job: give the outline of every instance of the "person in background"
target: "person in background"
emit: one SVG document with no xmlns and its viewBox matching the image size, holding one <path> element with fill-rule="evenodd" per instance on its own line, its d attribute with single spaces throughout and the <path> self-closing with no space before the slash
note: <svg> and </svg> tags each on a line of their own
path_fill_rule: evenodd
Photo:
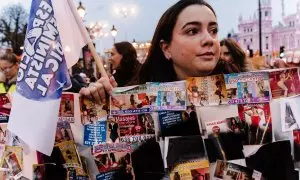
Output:
<svg viewBox="0 0 300 180">
<path fill-rule="evenodd" d="M 83 78 L 87 76 L 83 73 L 79 73 L 81 74 L 75 74 L 72 76 L 71 77 L 72 87 L 66 91 L 71 92 L 78 92 L 83 88 L 88 86 L 88 84 L 85 78 Z"/>
<path fill-rule="evenodd" d="M 249 71 L 253 68 L 250 67 L 250 63 L 247 62 L 246 55 L 244 51 L 236 41 L 232 39 L 228 38 L 227 38 L 220 41 L 221 51 L 220 59 L 216 68 L 220 71 L 222 71 L 218 73 L 230 74 L 228 73 L 236 73 Z"/>
<path fill-rule="evenodd" d="M 137 53 L 135 49 L 131 43 L 125 41 L 123 42 L 115 43 L 112 49 L 111 50 L 111 57 L 110 61 L 112 69 L 116 72 L 113 75 L 119 87 L 122 87 L 130 84 L 130 81 L 134 75 L 135 77 L 141 66 L 140 62 L 137 59 Z"/>
<path fill-rule="evenodd" d="M 11 49 L 8 49 L 5 54 L 1 55 L 0 56 L 0 70 L 4 73 L 5 77 L 5 81 L 1 82 L 0 83 L 0 93 L 7 93 L 7 92 L 11 93 L 15 91 L 16 89 L 16 84 L 18 71 L 19 65 L 19 61 L 17 57 L 12 51 Z"/>
</svg>

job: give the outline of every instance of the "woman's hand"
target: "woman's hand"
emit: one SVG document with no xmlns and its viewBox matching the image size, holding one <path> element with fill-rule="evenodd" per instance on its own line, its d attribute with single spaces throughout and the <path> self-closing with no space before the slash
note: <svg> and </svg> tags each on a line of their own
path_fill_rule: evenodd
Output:
<svg viewBox="0 0 300 180">
<path fill-rule="evenodd" d="M 273 64 L 272 62 L 271 66 L 274 66 L 278 68 L 282 68 L 299 67 L 300 65 L 300 51 L 296 51 L 294 52 L 288 51 L 290 52 L 287 52 L 285 57 L 282 59 L 276 58 L 278 59 L 273 60 Z"/>
<path fill-rule="evenodd" d="M 95 102 L 100 103 L 105 103 L 107 94 L 111 95 L 112 93 L 112 89 L 115 87 L 117 87 L 117 83 L 112 75 L 110 78 L 106 77 L 103 77 L 98 80 L 94 83 L 90 83 L 88 87 L 85 87 L 80 90 L 79 94 L 90 98 L 95 100 Z"/>
</svg>

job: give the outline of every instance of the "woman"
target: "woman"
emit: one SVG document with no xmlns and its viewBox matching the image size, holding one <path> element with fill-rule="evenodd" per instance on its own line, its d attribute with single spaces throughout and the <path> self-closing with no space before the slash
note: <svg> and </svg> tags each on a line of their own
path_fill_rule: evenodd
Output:
<svg viewBox="0 0 300 180">
<path fill-rule="evenodd" d="M 7 93 L 7 92 L 11 93 L 15 91 L 16 87 L 17 75 L 19 66 L 19 62 L 16 55 L 10 50 L 8 49 L 6 53 L 0 56 L 0 69 L 4 74 L 6 78 L 7 79 L 3 82 L 0 82 L 0 93 Z"/>
<path fill-rule="evenodd" d="M 217 70 L 222 71 L 218 73 L 223 73 L 227 74 L 230 73 L 234 73 L 245 72 L 251 70 L 250 65 L 247 61 L 246 59 L 246 55 L 244 51 L 235 40 L 229 38 L 225 38 L 227 39 L 223 39 L 220 43 L 221 49 L 221 54 L 220 59 L 218 65 L 216 69 Z"/>
<path fill-rule="evenodd" d="M 282 89 L 284 92 L 283 97 L 287 97 L 288 93 L 288 89 L 286 85 L 285 84 L 285 83 L 288 79 L 290 77 L 286 77 L 286 72 L 284 71 L 279 75 L 279 79 L 280 79 L 277 83 L 278 87 Z"/>
<path fill-rule="evenodd" d="M 136 80 L 136 84 L 140 84 L 148 82 L 168 82 L 187 79 L 189 77 L 197 77 L 210 75 L 216 66 L 220 55 L 220 45 L 218 39 L 218 25 L 216 15 L 211 6 L 202 0 L 180 0 L 165 12 L 159 21 L 152 40 L 152 44 L 145 62 Z M 137 165 L 134 167 L 136 179 L 142 179 L 146 180 L 151 179 L 160 179 L 164 174 L 164 168 L 159 145 L 153 140 L 149 140 L 132 154 L 132 162 Z M 94 97 L 105 101 L 106 93 L 110 94 L 115 84 L 115 82 L 107 77 L 102 77 L 97 83 L 98 88 L 90 87 L 86 88 L 91 91 L 82 91 L 81 94 Z M 181 129 L 183 130 L 188 131 L 188 129 Z"/>
<path fill-rule="evenodd" d="M 119 131 L 118 133 L 119 129 L 119 126 L 114 117 L 112 117 L 110 122 L 108 126 L 108 130 L 109 128 L 111 142 L 114 143 L 118 141 L 119 137 Z"/>
<path fill-rule="evenodd" d="M 141 66 L 140 62 L 137 59 L 137 54 L 135 49 L 131 43 L 127 42 L 118 42 L 120 43 L 115 43 L 113 48 L 111 50 L 111 59 L 110 59 L 112 70 L 115 70 L 115 73 L 113 75 L 119 87 L 121 87 L 129 84 L 132 77 L 136 75 L 139 70 Z"/>
</svg>

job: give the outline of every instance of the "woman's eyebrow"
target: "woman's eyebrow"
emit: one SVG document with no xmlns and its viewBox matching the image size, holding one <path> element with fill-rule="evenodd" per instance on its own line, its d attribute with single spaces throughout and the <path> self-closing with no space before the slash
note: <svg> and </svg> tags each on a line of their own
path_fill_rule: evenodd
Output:
<svg viewBox="0 0 300 180">
<path fill-rule="evenodd" d="M 190 25 L 194 25 L 201 26 L 202 24 L 200 22 L 196 21 L 191 21 L 193 22 L 189 22 L 184 25 L 181 29 L 183 29 L 187 26 Z"/>
<path fill-rule="evenodd" d="M 187 26 L 189 25 L 202 26 L 202 23 L 198 21 L 190 21 L 192 22 L 188 22 L 180 29 L 183 29 Z M 209 26 L 218 26 L 218 23 L 215 21 L 211 21 L 213 22 L 209 22 L 208 25 Z"/>
<path fill-rule="evenodd" d="M 208 26 L 218 26 L 218 23 L 215 21 L 211 21 L 213 22 L 209 22 Z"/>
</svg>

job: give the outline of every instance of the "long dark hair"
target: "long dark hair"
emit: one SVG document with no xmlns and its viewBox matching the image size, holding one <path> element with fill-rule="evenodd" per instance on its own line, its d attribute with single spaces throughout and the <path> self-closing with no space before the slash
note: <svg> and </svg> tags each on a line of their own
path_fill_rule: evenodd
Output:
<svg viewBox="0 0 300 180">
<path fill-rule="evenodd" d="M 247 70 L 247 68 L 246 55 L 244 51 L 236 41 L 230 38 L 226 38 L 221 41 L 220 42 L 220 46 L 226 46 L 233 60 L 233 64 L 237 66 L 237 68 L 238 69 L 234 70 L 238 72 L 224 72 L 227 73 L 231 73 L 246 72 Z"/>
<path fill-rule="evenodd" d="M 148 55 L 145 62 L 142 67 L 139 76 L 139 80 L 138 78 L 139 83 L 151 82 L 169 82 L 177 80 L 177 76 L 173 67 L 173 64 L 171 60 L 166 59 L 160 45 L 161 40 L 167 43 L 171 43 L 172 39 L 173 30 L 177 21 L 179 14 L 187 7 L 191 5 L 201 5 L 206 6 L 216 15 L 212 7 L 203 0 L 181 0 L 175 4 L 168 9 L 162 16 L 159 21 L 154 34 L 151 44 L 152 44 L 149 50 Z"/>
<path fill-rule="evenodd" d="M 125 41 L 123 42 L 115 43 L 114 46 L 118 52 L 118 53 L 122 55 L 123 57 L 121 60 L 120 65 L 117 67 L 116 72 L 114 75 L 114 79 L 115 78 L 118 85 L 120 87 L 127 85 L 130 81 L 137 73 L 139 70 L 141 66 L 141 65 L 137 59 L 137 53 L 135 49 L 131 43 Z"/>
</svg>

